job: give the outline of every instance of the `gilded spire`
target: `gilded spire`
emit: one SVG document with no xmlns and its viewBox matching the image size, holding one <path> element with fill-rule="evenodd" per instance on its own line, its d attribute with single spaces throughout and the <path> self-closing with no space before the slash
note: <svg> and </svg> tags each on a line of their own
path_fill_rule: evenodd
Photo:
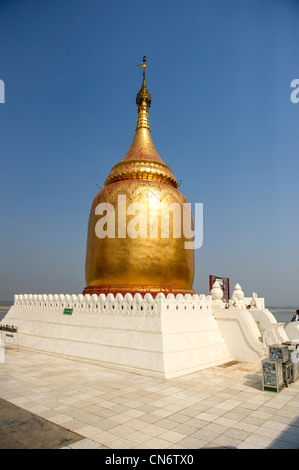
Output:
<svg viewBox="0 0 299 470">
<path fill-rule="evenodd" d="M 146 85 L 145 77 L 147 64 L 146 63 L 146 57 L 144 54 L 143 60 L 143 64 L 137 66 L 143 68 L 143 82 L 141 88 L 136 97 L 136 103 L 138 111 L 138 119 L 137 123 L 136 130 L 141 128 L 150 129 L 148 118 L 148 114 L 151 103 L 151 96 L 148 91 Z"/>
<path fill-rule="evenodd" d="M 146 56 L 143 56 L 143 64 L 137 66 L 143 68 L 143 82 L 141 88 L 136 97 L 136 103 L 138 111 L 138 118 L 135 132 L 135 136 L 129 150 L 123 159 L 113 167 L 105 182 L 106 185 L 122 180 L 133 179 L 144 179 L 160 181 L 175 187 L 176 188 L 179 186 L 171 170 L 163 161 L 159 155 L 153 143 L 151 136 L 148 118 L 149 109 L 151 105 L 151 96 L 148 91 L 146 86 L 145 77 L 147 64 L 146 63 Z"/>
</svg>

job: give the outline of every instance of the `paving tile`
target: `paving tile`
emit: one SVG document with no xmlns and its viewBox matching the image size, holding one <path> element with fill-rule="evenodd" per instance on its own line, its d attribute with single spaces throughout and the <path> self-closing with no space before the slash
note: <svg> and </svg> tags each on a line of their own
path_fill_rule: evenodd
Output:
<svg viewBox="0 0 299 470">
<path fill-rule="evenodd" d="M 132 410 L 132 408 L 122 405 L 118 405 L 120 404 L 116 405 L 111 408 L 109 408 L 113 413 L 118 414 L 135 411 L 136 410 Z"/>
<path fill-rule="evenodd" d="M 92 439 L 95 434 L 99 431 L 98 429 L 92 426 L 88 425 L 87 426 L 85 422 L 85 426 L 78 428 L 76 432 L 80 435 L 81 435 L 88 438 Z"/>
<path fill-rule="evenodd" d="M 219 433 L 218 432 L 214 432 L 205 428 L 202 429 L 197 431 L 190 436 L 191 437 L 196 438 L 207 443 L 208 443 L 215 440 L 219 435 Z"/>
<path fill-rule="evenodd" d="M 144 427 L 141 430 L 143 434 L 148 435 L 148 439 L 149 438 L 157 437 L 166 432 L 166 429 L 157 425 L 153 424 L 149 424 Z"/>
<path fill-rule="evenodd" d="M 166 419 L 164 419 L 157 421 L 156 420 L 156 425 L 165 429 L 172 429 L 178 425 L 179 424 L 171 419 L 164 418 Z"/>
<path fill-rule="evenodd" d="M 134 443 L 136 445 L 140 445 L 144 444 L 150 440 L 153 439 L 154 436 L 151 435 L 146 433 L 141 433 L 137 431 L 133 432 L 132 432 L 128 435 L 128 439 Z"/>
<path fill-rule="evenodd" d="M 238 406 L 239 406 L 241 402 L 234 400 L 229 400 L 229 399 L 215 405 L 216 408 L 218 408 L 226 410 L 230 410 L 234 409 Z"/>
<path fill-rule="evenodd" d="M 126 437 L 135 429 L 129 425 L 126 424 L 128 423 L 123 423 L 125 424 L 120 424 L 113 427 L 109 430 L 109 432 L 116 435 L 120 437 Z"/>
<path fill-rule="evenodd" d="M 220 424 L 210 423 L 208 423 L 204 428 L 204 430 L 214 432 L 214 433 L 219 435 L 224 433 L 228 428 L 229 427 Z"/>
<path fill-rule="evenodd" d="M 260 426 L 262 427 L 279 430 L 282 432 L 283 431 L 287 428 L 287 424 L 283 423 L 279 423 L 272 420 L 267 420 Z"/>
<path fill-rule="evenodd" d="M 206 426 L 211 422 L 204 420 L 203 420 L 196 418 L 191 418 L 190 420 L 186 422 L 186 425 L 190 425 L 190 427 L 194 428 L 194 427 L 198 430 L 199 430 Z"/>
<path fill-rule="evenodd" d="M 118 413 L 112 409 L 103 408 L 97 405 L 97 409 L 93 411 L 92 412 L 100 418 L 110 418 Z"/>
<path fill-rule="evenodd" d="M 186 423 L 180 424 L 172 428 L 172 430 L 179 433 L 184 435 L 185 437 L 194 433 L 198 431 L 198 428 L 194 426 L 189 425 L 187 420 L 187 422 Z"/>
<path fill-rule="evenodd" d="M 215 419 L 214 422 L 215 424 L 219 424 L 227 427 L 231 427 L 239 421 L 235 420 L 234 420 L 220 416 L 222 417 L 217 417 L 216 421 Z"/>
<path fill-rule="evenodd" d="M 264 447 L 253 443 L 252 442 L 248 442 L 242 441 L 237 447 L 237 449 L 252 449 L 250 450 L 257 449 L 264 449 Z"/>
<path fill-rule="evenodd" d="M 132 409 L 128 409 L 130 410 L 123 412 L 123 415 L 128 416 L 132 419 L 137 418 L 144 415 L 147 412 L 143 410 Z"/>
<path fill-rule="evenodd" d="M 209 406 L 201 402 L 188 407 L 181 410 L 181 414 L 185 415 L 189 417 L 194 417 L 198 415 L 200 413 L 206 411 L 209 407 Z"/>
<path fill-rule="evenodd" d="M 113 449 L 135 449 L 136 445 L 134 442 L 129 439 L 123 438 L 119 438 L 115 440 L 113 440 L 112 445 L 113 445 Z"/>
<path fill-rule="evenodd" d="M 86 438 L 79 441 L 68 446 L 68 448 L 73 449 L 103 449 L 107 447 L 103 446 L 102 446 L 98 443 L 90 439 Z"/>
<path fill-rule="evenodd" d="M 187 437 L 178 443 L 178 445 L 180 445 L 187 449 L 199 449 L 204 447 L 207 443 L 207 442 L 198 438 L 194 437 L 190 436 L 192 437 Z"/>
<path fill-rule="evenodd" d="M 135 430 L 137 431 L 142 429 L 145 428 L 146 425 L 144 421 L 140 421 L 139 419 L 133 419 L 129 421 L 127 425 L 131 430 Z"/>
<path fill-rule="evenodd" d="M 156 438 L 154 438 L 148 441 L 144 444 L 145 448 L 150 449 L 167 449 L 173 444 L 170 442 L 162 439 Z"/>
<path fill-rule="evenodd" d="M 164 409 L 169 410 L 174 412 L 178 412 L 183 410 L 184 408 L 188 408 L 189 406 L 189 404 L 177 403 L 172 403 L 170 404 L 165 406 Z"/>
<path fill-rule="evenodd" d="M 74 418 L 72 418 L 72 419 L 63 423 L 63 426 L 68 429 L 75 432 L 78 432 L 78 429 L 86 427 L 86 423 L 84 423 L 84 422 Z"/>
<path fill-rule="evenodd" d="M 144 421 L 144 423 L 154 423 L 159 422 L 161 418 L 158 416 L 150 413 L 148 414 L 144 414 L 138 417 L 138 418 L 140 421 Z"/>
<path fill-rule="evenodd" d="M 269 418 L 263 418 L 257 417 L 250 415 L 246 417 L 242 420 L 242 422 L 255 425 L 258 426 L 260 426 L 265 423 L 268 419 Z"/>
<path fill-rule="evenodd" d="M 230 428 L 221 435 L 223 436 L 227 436 L 233 438 L 239 439 L 240 441 L 244 441 L 250 434 L 251 433 L 238 429 Z"/>
<path fill-rule="evenodd" d="M 237 422 L 241 421 L 252 412 L 248 411 L 250 410 L 246 410 L 246 412 L 239 408 L 238 408 L 231 411 L 226 412 L 221 415 L 224 418 L 230 419 Z"/>
<path fill-rule="evenodd" d="M 235 448 L 242 443 L 242 440 L 227 436 L 221 435 L 217 437 L 212 441 L 211 440 L 210 444 L 213 444 L 214 447 L 229 448 Z"/>
<path fill-rule="evenodd" d="M 185 446 L 180 443 L 176 443 L 168 447 L 168 449 L 175 449 L 173 450 L 180 449 L 187 449 L 189 448 Z"/>
<path fill-rule="evenodd" d="M 118 423 L 109 419 L 102 419 L 93 423 L 92 422 L 92 426 L 104 431 L 110 430 L 118 425 Z"/>
<path fill-rule="evenodd" d="M 254 411 L 248 415 L 248 417 L 264 419 L 265 421 L 269 419 L 269 413 L 265 412 L 263 407 L 259 408 L 257 409 L 259 410 Z M 274 416 L 271 416 L 271 420 L 273 417 Z"/>
<path fill-rule="evenodd" d="M 122 424 L 130 421 L 131 419 L 132 421 L 132 417 L 128 415 L 122 414 L 118 414 L 110 417 L 110 421 L 113 421 L 118 424 Z"/>
<path fill-rule="evenodd" d="M 208 421 L 206 422 L 211 422 L 215 421 L 218 417 L 216 414 L 212 414 L 208 412 L 203 412 L 199 414 L 194 418 L 201 420 Z"/>
<path fill-rule="evenodd" d="M 267 437 L 274 439 L 278 438 L 278 437 L 281 433 L 281 431 L 269 428 L 261 427 L 256 427 L 256 428 L 254 431 L 255 434 L 258 434 L 262 436 Z"/>
<path fill-rule="evenodd" d="M 291 423 L 293 418 L 291 417 L 287 417 L 275 414 L 276 415 L 271 416 L 271 420 L 280 423 L 289 424 Z"/>
<path fill-rule="evenodd" d="M 281 409 L 276 411 L 276 413 L 273 413 L 273 415 L 278 416 L 288 417 L 292 419 L 294 416 L 294 409 L 293 407 L 289 407 L 285 406 L 285 407 Z"/>
<path fill-rule="evenodd" d="M 173 413 L 172 411 L 172 414 L 168 416 L 171 420 L 179 424 L 182 424 L 188 422 L 190 418 L 189 416 L 185 415 L 181 412 Z"/>
<path fill-rule="evenodd" d="M 161 409 L 157 409 L 153 411 L 152 410 L 152 414 L 157 416 L 161 418 L 164 418 L 170 416 L 174 414 L 174 412 L 170 410 Z"/>
<path fill-rule="evenodd" d="M 113 442 L 120 438 L 121 437 L 114 434 L 113 434 L 108 431 L 97 431 L 93 433 L 95 434 L 91 434 L 90 439 L 91 439 L 109 448 L 113 448 Z"/>
<path fill-rule="evenodd" d="M 246 443 L 250 443 L 258 445 L 264 448 L 267 448 L 273 441 L 274 440 L 270 437 L 263 436 L 259 434 L 252 433 L 243 441 Z"/>
<path fill-rule="evenodd" d="M 239 429 L 243 431 L 251 433 L 255 432 L 258 427 L 257 425 L 249 424 L 250 423 L 245 423 L 242 421 L 235 423 L 232 427 L 232 428 L 237 429 Z"/>
<path fill-rule="evenodd" d="M 183 440 L 185 437 L 183 434 L 170 430 L 159 435 L 159 438 L 169 441 L 173 443 L 179 442 Z"/>
<path fill-rule="evenodd" d="M 73 418 L 70 417 L 66 415 L 62 414 L 58 414 L 58 415 L 51 416 L 51 422 L 58 424 L 64 425 L 70 421 L 72 421 Z"/>
<path fill-rule="evenodd" d="M 207 413 L 215 415 L 218 417 L 225 415 L 227 412 L 227 410 L 225 409 L 210 407 L 206 410 L 205 410 Z"/>
</svg>

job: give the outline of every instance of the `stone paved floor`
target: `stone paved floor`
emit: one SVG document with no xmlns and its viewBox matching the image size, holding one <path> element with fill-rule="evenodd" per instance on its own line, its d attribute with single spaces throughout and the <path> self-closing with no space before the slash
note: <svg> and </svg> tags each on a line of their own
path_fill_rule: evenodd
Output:
<svg viewBox="0 0 299 470">
<path fill-rule="evenodd" d="M 236 363 L 226 366 L 219 366 L 177 379 L 167 380 L 142 376 L 107 368 L 91 363 L 20 349 L 5 350 L 5 361 L 0 364 L 0 398 L 77 434 L 83 438 L 63 448 L 160 449 L 237 448 L 241 449 L 290 448 L 299 448 L 299 381 L 277 393 L 261 391 L 261 364 Z"/>
</svg>

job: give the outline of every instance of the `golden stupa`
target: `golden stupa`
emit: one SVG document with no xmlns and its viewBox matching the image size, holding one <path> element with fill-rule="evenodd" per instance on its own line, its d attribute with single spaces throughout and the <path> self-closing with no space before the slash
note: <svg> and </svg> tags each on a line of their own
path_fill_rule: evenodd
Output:
<svg viewBox="0 0 299 470">
<path fill-rule="evenodd" d="M 136 97 L 138 116 L 135 136 L 129 150 L 122 160 L 113 167 L 105 182 L 104 188 L 94 198 L 89 219 L 86 260 L 86 286 L 82 294 L 137 293 L 144 294 L 148 292 L 155 296 L 158 292 L 171 293 L 193 294 L 194 264 L 194 249 L 185 249 L 186 239 L 183 234 L 178 238 L 174 235 L 172 221 L 174 216 L 170 211 L 169 238 L 162 237 L 160 230 L 154 237 L 150 231 L 150 214 L 156 213 L 161 202 L 168 205 L 178 203 L 181 209 L 188 201 L 178 189 L 179 186 L 171 170 L 162 160 L 156 150 L 151 137 L 148 115 L 151 102 L 151 97 L 147 89 L 145 79 L 146 56 L 143 57 L 143 82 L 140 90 Z M 126 225 L 132 220 L 132 213 L 126 213 L 126 209 L 134 203 L 142 204 L 147 210 L 147 232 L 135 237 L 129 236 L 120 224 L 125 211 Z M 114 228 L 115 235 L 102 237 L 97 236 L 96 226 L 100 218 L 96 209 L 103 203 L 114 209 L 115 213 Z M 162 225 L 159 218 L 159 227 Z"/>
</svg>

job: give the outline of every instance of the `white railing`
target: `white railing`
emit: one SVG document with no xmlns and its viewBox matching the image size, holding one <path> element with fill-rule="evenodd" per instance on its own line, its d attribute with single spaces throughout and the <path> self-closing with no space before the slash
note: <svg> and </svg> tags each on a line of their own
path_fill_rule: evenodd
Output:
<svg viewBox="0 0 299 470">
<path fill-rule="evenodd" d="M 200 295 L 194 294 L 195 295 L 169 294 L 166 296 L 162 293 L 157 294 L 155 298 L 148 292 L 144 297 L 137 293 L 133 296 L 128 293 L 123 296 L 119 293 L 114 296 L 113 294 L 88 295 L 50 294 L 25 294 L 15 295 L 13 308 L 24 310 L 43 311 L 60 311 L 63 309 L 73 309 L 74 313 L 82 313 L 115 315 L 134 316 L 145 316 L 154 317 L 159 315 L 163 312 L 164 316 L 180 316 L 187 312 L 195 315 L 202 314 L 211 314 L 211 296 Z"/>
</svg>

